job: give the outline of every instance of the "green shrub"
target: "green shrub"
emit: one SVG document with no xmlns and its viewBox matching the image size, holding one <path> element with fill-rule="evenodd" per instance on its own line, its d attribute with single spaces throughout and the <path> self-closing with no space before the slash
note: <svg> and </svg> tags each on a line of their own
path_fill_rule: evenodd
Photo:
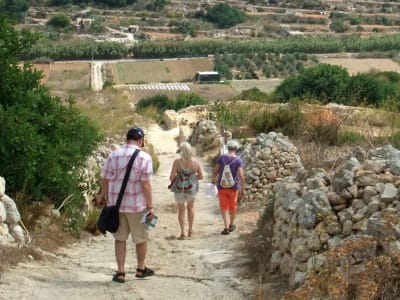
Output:
<svg viewBox="0 0 400 300">
<path fill-rule="evenodd" d="M 310 125 L 307 131 L 310 141 L 314 142 L 318 144 L 331 145 L 336 145 L 338 142 L 338 136 L 339 126 L 336 124 L 328 122 L 320 122 L 322 123 L 310 124 Z"/>
<path fill-rule="evenodd" d="M 248 104 L 244 105 L 238 105 L 237 102 L 229 103 L 227 104 L 221 101 L 216 101 L 211 107 L 212 115 L 213 119 L 220 123 L 224 127 L 228 128 L 239 125 L 246 124 L 250 117 L 252 109 L 251 105 Z"/>
<path fill-rule="evenodd" d="M 360 133 L 355 132 L 351 131 L 339 131 L 337 137 L 337 144 L 340 145 L 358 145 L 366 143 L 367 140 L 365 136 Z"/>
<path fill-rule="evenodd" d="M 47 24 L 52 27 L 60 29 L 70 29 L 71 27 L 71 21 L 69 17 L 65 15 L 61 14 L 57 14 L 50 19 Z"/>
<path fill-rule="evenodd" d="M 279 132 L 285 135 L 292 137 L 300 135 L 302 131 L 301 129 L 304 123 L 304 117 L 300 110 L 299 106 L 293 104 L 284 107 L 280 107 L 277 111 L 272 111 L 267 108 L 265 108 L 257 114 L 256 114 L 249 118 L 250 126 L 257 132 L 268 132 L 272 131 Z"/>
<path fill-rule="evenodd" d="M 152 97 L 146 98 L 139 100 L 136 106 L 139 111 L 143 112 L 146 108 L 151 107 L 155 107 L 160 114 L 166 110 L 171 109 L 178 111 L 180 109 L 194 105 L 202 105 L 207 104 L 207 101 L 197 95 L 193 93 L 183 93 L 178 95 L 176 99 L 170 99 L 165 95 L 157 95 Z"/>
<path fill-rule="evenodd" d="M 206 17 L 209 22 L 215 23 L 221 28 L 228 28 L 240 23 L 244 22 L 247 16 L 243 12 L 236 8 L 224 3 L 221 3 L 214 6 L 210 7 L 207 11 Z"/>
<path fill-rule="evenodd" d="M 84 166 L 86 160 L 102 139 L 99 129 L 95 126 L 74 107 L 74 101 L 71 97 L 65 101 L 51 95 L 48 89 L 40 85 L 41 74 L 33 70 L 30 65 L 24 65 L 21 69 L 18 65 L 20 55 L 24 50 L 28 49 L 33 41 L 32 37 L 26 32 L 16 33 L 5 19 L 0 18 L 0 40 L 2 40 L 2 54 L 0 58 L 0 130 L 0 155 L 1 175 L 7 180 L 7 190 L 10 195 L 20 195 L 24 199 L 36 200 L 40 201 L 46 199 L 52 202 L 57 207 L 68 197 L 71 211 L 81 211 L 84 199 L 78 188 L 81 181 L 79 169 Z"/>
<path fill-rule="evenodd" d="M 269 94 L 262 92 L 262 91 L 255 87 L 252 88 L 247 90 L 242 91 L 241 95 L 237 97 L 239 98 L 239 99 L 251 101 L 262 102 L 268 102 L 270 101 L 270 97 Z"/>
</svg>

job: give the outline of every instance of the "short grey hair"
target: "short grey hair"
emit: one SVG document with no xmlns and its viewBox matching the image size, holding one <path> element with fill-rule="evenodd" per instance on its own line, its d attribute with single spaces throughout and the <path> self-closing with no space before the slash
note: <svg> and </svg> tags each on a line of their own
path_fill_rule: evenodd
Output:
<svg viewBox="0 0 400 300">
<path fill-rule="evenodd" d="M 228 150 L 238 150 L 240 147 L 240 145 L 238 141 L 233 139 L 232 139 L 227 142 L 227 146 Z"/>
<path fill-rule="evenodd" d="M 184 142 L 180 144 L 179 151 L 182 158 L 190 160 L 195 154 L 195 150 L 192 147 L 188 142 Z"/>
</svg>

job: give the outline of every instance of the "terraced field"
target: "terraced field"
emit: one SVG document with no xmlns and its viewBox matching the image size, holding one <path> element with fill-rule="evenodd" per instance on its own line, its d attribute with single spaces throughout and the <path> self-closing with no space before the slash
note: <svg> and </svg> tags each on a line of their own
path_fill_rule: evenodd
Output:
<svg viewBox="0 0 400 300">
<path fill-rule="evenodd" d="M 111 78 L 114 84 L 134 84 L 149 83 L 172 82 L 182 82 L 193 81 L 194 78 L 197 71 L 209 71 L 213 69 L 213 58 L 194 58 L 192 59 L 179 59 L 157 60 L 145 60 L 124 62 L 110 63 L 107 66 L 107 73 L 111 75 Z"/>
</svg>

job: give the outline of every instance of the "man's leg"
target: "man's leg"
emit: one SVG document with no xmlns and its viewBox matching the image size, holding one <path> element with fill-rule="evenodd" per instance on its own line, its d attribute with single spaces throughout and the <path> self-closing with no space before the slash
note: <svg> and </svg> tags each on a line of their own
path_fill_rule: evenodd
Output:
<svg viewBox="0 0 400 300">
<path fill-rule="evenodd" d="M 237 208 L 238 191 L 236 191 L 232 193 L 231 200 L 229 204 L 229 215 L 230 219 L 229 228 L 230 231 L 234 231 L 236 227 L 234 224 Z"/>
<path fill-rule="evenodd" d="M 147 241 L 137 244 L 136 245 L 136 251 L 137 257 L 138 269 L 142 269 L 142 271 L 145 267 L 145 259 L 147 251 Z"/>
<path fill-rule="evenodd" d="M 118 272 L 124 273 L 125 272 L 124 268 L 125 264 L 126 250 L 126 241 L 121 241 L 115 240 L 115 254 L 118 268 Z"/>
</svg>

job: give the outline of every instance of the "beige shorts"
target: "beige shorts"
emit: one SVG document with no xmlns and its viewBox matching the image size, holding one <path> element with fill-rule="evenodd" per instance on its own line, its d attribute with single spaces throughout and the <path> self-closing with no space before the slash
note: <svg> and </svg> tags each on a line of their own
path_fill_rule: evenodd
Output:
<svg viewBox="0 0 400 300">
<path fill-rule="evenodd" d="M 120 224 L 117 232 L 113 234 L 115 239 L 119 241 L 126 241 L 130 233 L 132 240 L 135 244 L 139 244 L 148 240 L 149 226 L 145 224 L 141 224 L 140 222 L 146 212 L 146 210 L 138 213 L 119 213 L 119 220 Z"/>
<path fill-rule="evenodd" d="M 185 203 L 194 201 L 196 195 L 192 193 L 188 193 L 176 192 L 178 193 L 174 193 L 175 201 L 179 204 L 185 204 Z"/>
</svg>

